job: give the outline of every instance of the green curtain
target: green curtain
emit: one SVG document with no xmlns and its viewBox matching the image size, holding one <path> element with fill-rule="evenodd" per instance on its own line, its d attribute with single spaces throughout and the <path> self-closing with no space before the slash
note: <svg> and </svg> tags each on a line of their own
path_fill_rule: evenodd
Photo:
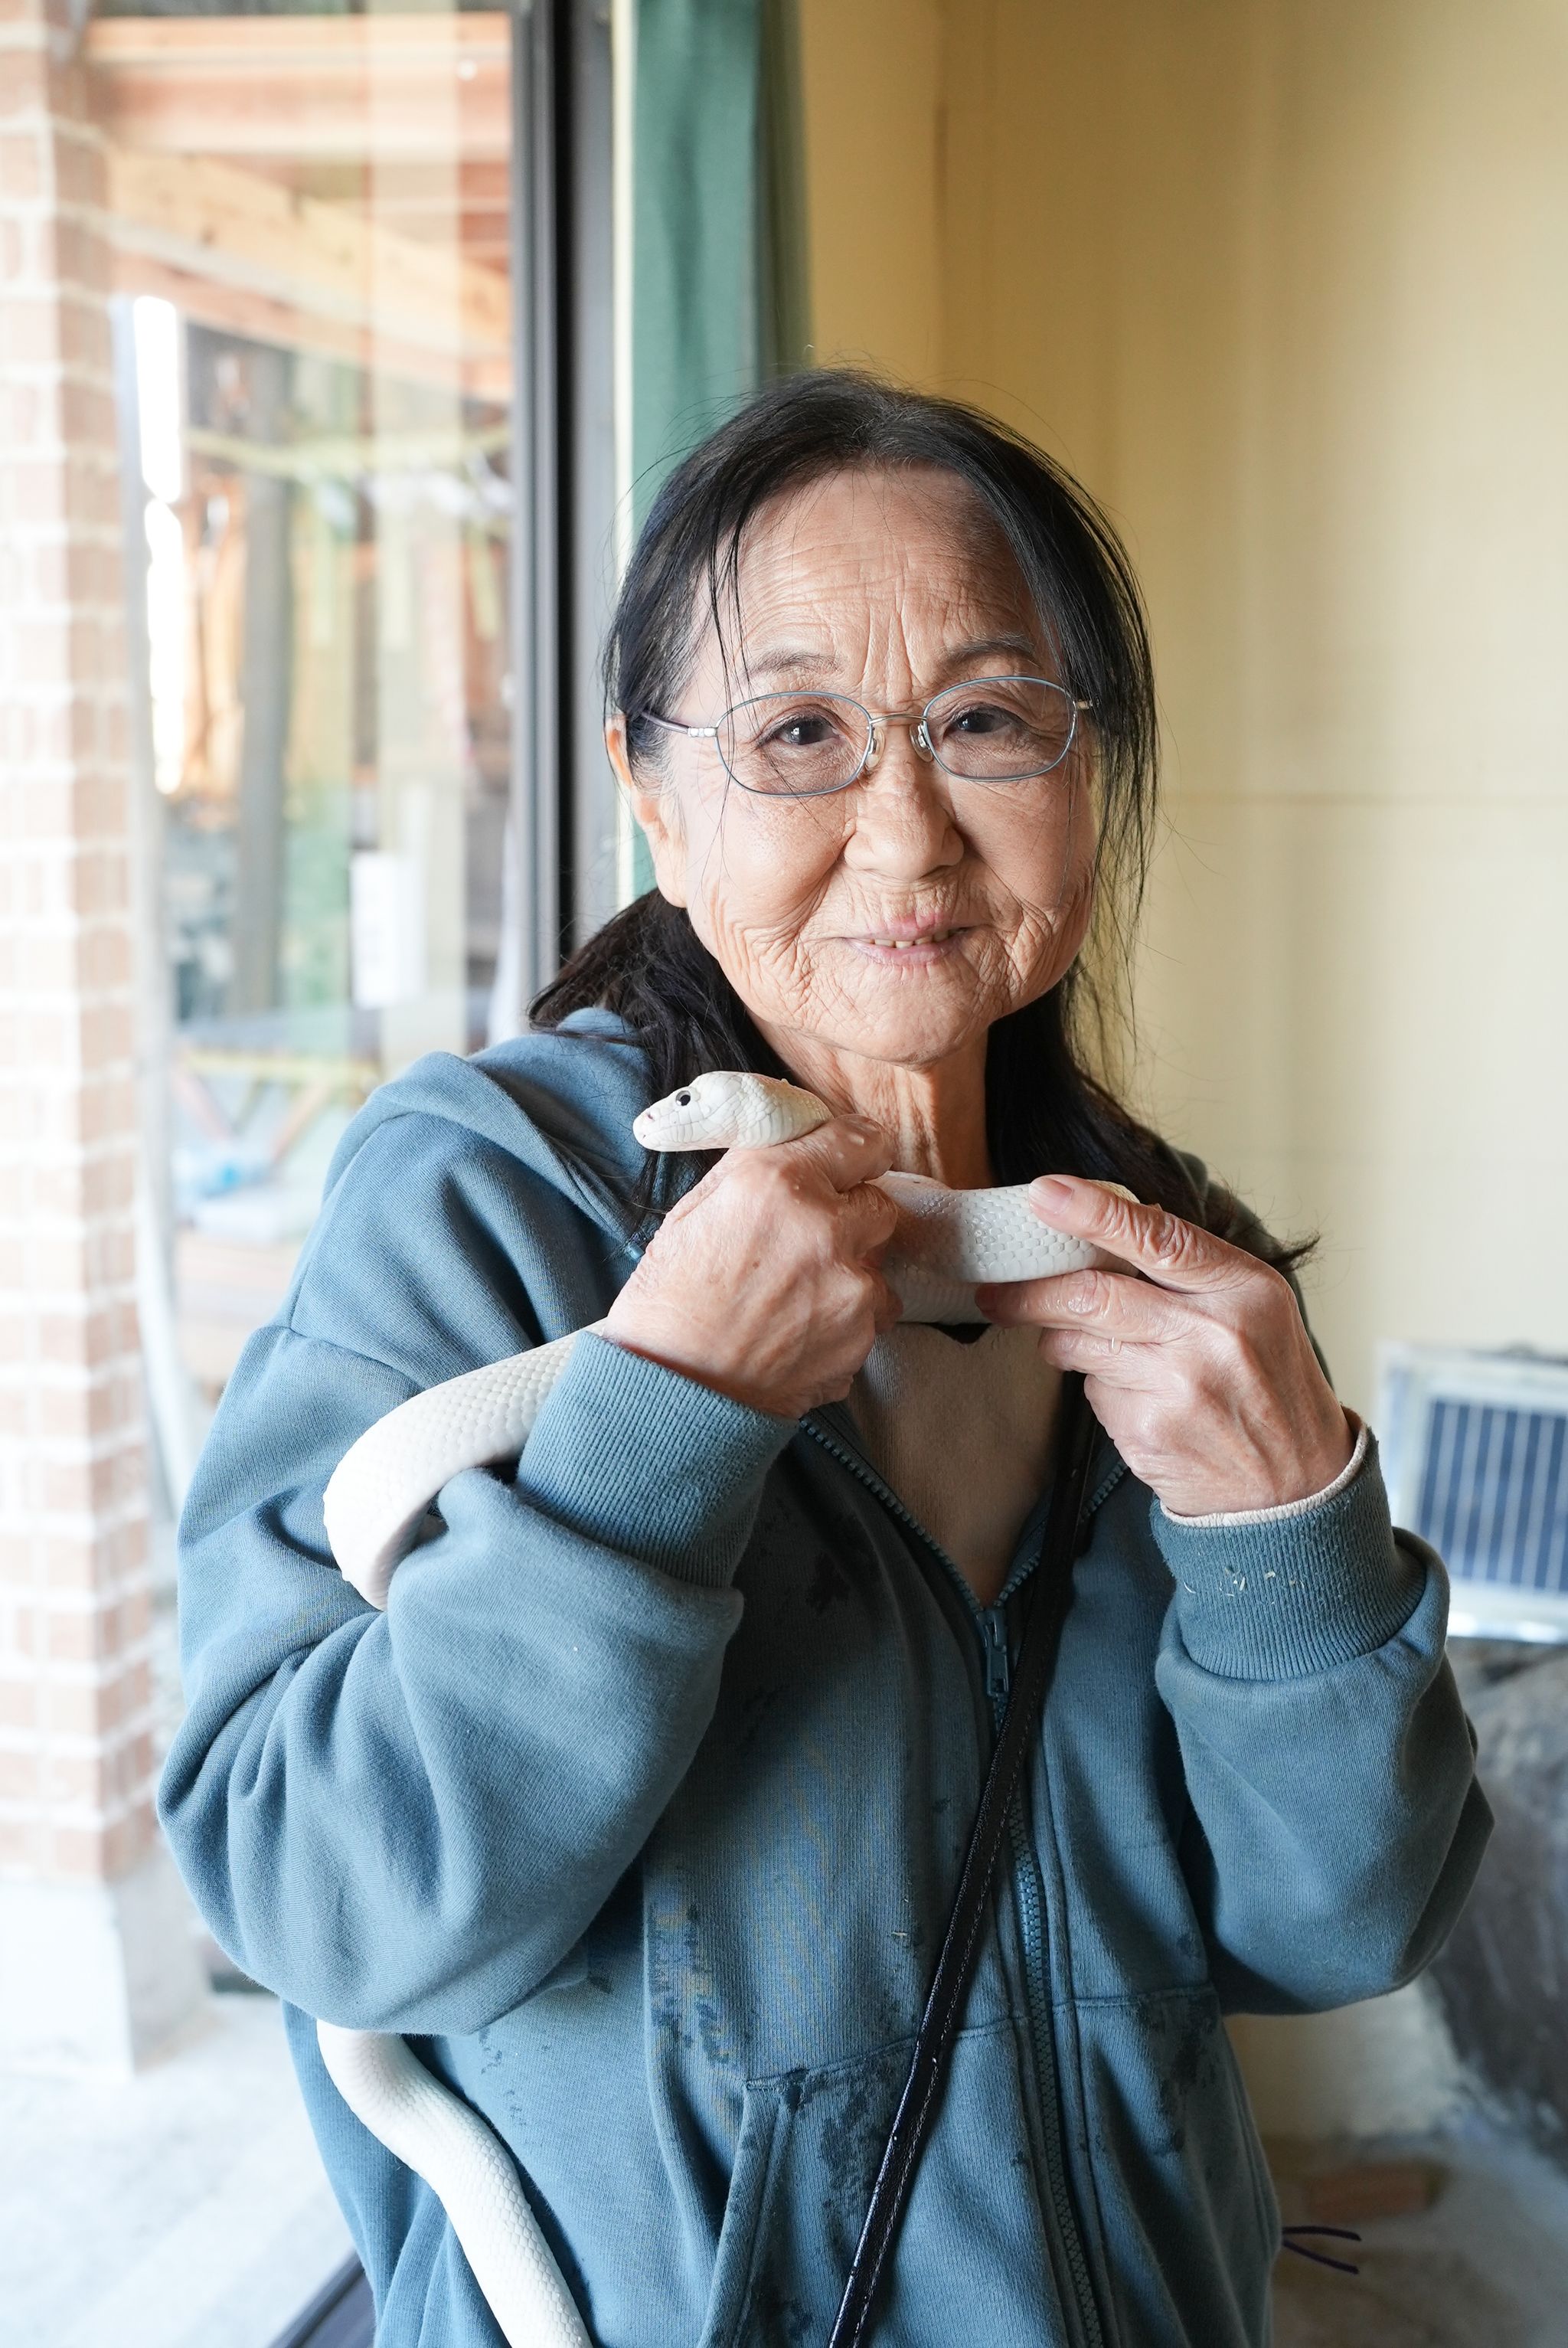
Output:
<svg viewBox="0 0 1568 2348">
<path fill-rule="evenodd" d="M 639 0 L 636 40 L 632 358 L 634 505 L 640 521 L 670 466 L 734 406 L 771 376 L 804 363 L 807 337 L 797 28 L 794 0 Z"/>
</svg>

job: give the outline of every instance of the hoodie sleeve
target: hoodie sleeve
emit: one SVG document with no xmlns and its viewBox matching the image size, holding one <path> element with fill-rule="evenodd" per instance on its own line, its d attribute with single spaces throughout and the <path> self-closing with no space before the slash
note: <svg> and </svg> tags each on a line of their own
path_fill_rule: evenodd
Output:
<svg viewBox="0 0 1568 2348">
<path fill-rule="evenodd" d="M 742 1602 L 730 1587 L 770 1466 L 794 1429 L 592 1336 L 580 1342 L 542 1410 L 514 1482 L 477 1470 L 456 1477 L 439 1497 L 444 1530 L 399 1566 L 384 1615 L 370 1609 L 335 1570 L 323 1533 L 321 1497 L 335 1463 L 364 1428 L 414 1391 L 591 1318 L 581 1299 L 610 1289 L 603 1236 L 574 1204 L 492 1144 L 429 1115 L 384 1119 L 354 1157 L 323 1212 L 283 1323 L 253 1336 L 225 1395 L 181 1524 L 181 1659 L 189 1708 L 163 1774 L 159 1811 L 175 1856 L 214 1935 L 245 1972 L 310 2013 L 349 2026 L 436 2034 L 471 2033 L 525 1996 L 572 1947 L 639 1850 L 684 1773 L 709 1721 Z"/>
<path fill-rule="evenodd" d="M 1441 1562 L 1425 1542 L 1393 1529 L 1373 1443 L 1358 1473 L 1314 1506 L 1248 1518 L 1180 1519 L 1152 1505 L 1153 1536 L 1176 1582 L 1155 1673 L 1176 1728 L 1192 1808 L 1184 1869 L 1208 1937 L 1214 1981 L 1230 2011 L 1274 2012 L 1325 2008 L 1386 1993 L 1415 1975 L 1440 1945 L 1471 1890 L 1491 1818 L 1475 1777 L 1473 1742 L 1444 1653 L 1448 1591 Z"/>
</svg>

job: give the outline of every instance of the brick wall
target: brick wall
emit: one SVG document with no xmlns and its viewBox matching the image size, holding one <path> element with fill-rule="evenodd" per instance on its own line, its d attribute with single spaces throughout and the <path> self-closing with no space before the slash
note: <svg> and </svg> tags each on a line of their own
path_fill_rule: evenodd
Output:
<svg viewBox="0 0 1568 2348">
<path fill-rule="evenodd" d="M 1 1963 L 58 1970 L 60 1932 L 97 1939 L 127 1973 L 159 1971 L 156 1952 L 126 1946 L 126 1904 L 111 1896 L 158 1860 L 152 1799 L 147 1475 L 135 1299 L 136 1102 L 127 684 L 107 251 L 101 231 L 102 165 L 63 7 L 0 0 L 0 1916 Z M 145 2034 L 126 2010 L 102 2044 L 125 2055 Z M 68 2013 L 23 2053 L 70 2054 Z M 93 1977 L 72 1993 L 114 2001 L 125 1988 Z M 169 1958 L 185 1997 L 188 1950 Z M 105 2016 L 77 2016 L 88 2039 Z"/>
</svg>

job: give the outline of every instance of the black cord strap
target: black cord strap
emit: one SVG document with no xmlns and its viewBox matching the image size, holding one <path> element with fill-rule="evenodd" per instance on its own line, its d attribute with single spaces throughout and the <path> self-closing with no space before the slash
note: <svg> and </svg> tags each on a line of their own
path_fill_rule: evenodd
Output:
<svg viewBox="0 0 1568 2348">
<path fill-rule="evenodd" d="M 928 2131 L 951 2043 L 960 2025 L 1011 1802 L 1050 1684 L 1069 1603 L 1093 1426 L 1079 1376 L 1070 1375 L 1061 1384 L 1051 1504 L 1011 1693 L 988 1774 L 906 2082 L 875 2182 L 861 2233 L 827 2348 L 860 2348 L 869 2339 L 874 2296 L 895 2240 Z"/>
</svg>

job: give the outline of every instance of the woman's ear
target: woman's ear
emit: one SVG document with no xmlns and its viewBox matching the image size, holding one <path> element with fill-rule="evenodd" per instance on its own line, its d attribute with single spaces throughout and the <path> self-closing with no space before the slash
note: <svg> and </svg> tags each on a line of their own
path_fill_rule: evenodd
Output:
<svg viewBox="0 0 1568 2348">
<path fill-rule="evenodd" d="M 610 760 L 637 822 L 646 837 L 659 890 L 668 901 L 678 906 L 685 905 L 684 866 L 678 805 L 671 788 L 654 789 L 640 779 L 630 759 L 624 711 L 614 711 L 605 725 L 605 743 Z"/>
</svg>

